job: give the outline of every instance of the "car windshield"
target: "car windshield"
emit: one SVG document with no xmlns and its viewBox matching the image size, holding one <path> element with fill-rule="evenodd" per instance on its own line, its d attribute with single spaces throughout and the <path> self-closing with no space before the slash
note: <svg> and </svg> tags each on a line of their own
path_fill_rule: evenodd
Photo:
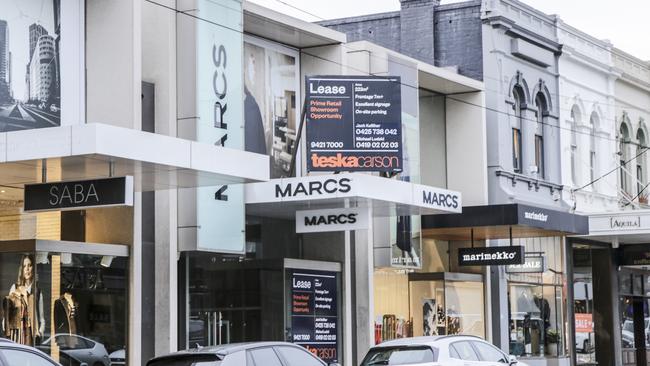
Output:
<svg viewBox="0 0 650 366">
<path fill-rule="evenodd" d="M 405 365 L 426 363 L 431 362 L 435 362 L 434 358 L 434 354 L 431 348 L 423 346 L 416 346 L 414 347 L 383 347 L 372 349 L 368 352 L 361 365 L 361 366 L 384 365 Z"/>
</svg>

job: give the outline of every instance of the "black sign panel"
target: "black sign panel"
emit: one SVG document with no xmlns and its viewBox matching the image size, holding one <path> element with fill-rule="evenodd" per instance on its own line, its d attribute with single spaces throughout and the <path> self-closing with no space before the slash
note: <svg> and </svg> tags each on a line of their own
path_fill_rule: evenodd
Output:
<svg viewBox="0 0 650 366">
<path fill-rule="evenodd" d="M 459 248 L 458 255 L 460 266 L 474 266 L 503 265 L 524 264 L 524 246 L 502 246 L 500 247 L 487 247 L 465 248 Z"/>
<path fill-rule="evenodd" d="M 522 264 L 514 264 L 506 266 L 506 273 L 541 273 L 545 272 L 546 268 L 545 257 L 541 256 L 530 256 L 525 258 L 525 262 Z"/>
<path fill-rule="evenodd" d="M 402 160 L 401 111 L 401 83 L 399 77 L 355 76 L 315 76 L 306 78 L 306 121 L 307 165 L 308 171 L 368 171 L 399 172 L 403 170 Z"/>
<path fill-rule="evenodd" d="M 133 181 L 131 176 L 101 179 L 24 185 L 24 212 L 37 211 L 81 209 L 102 206 L 133 205 Z"/>
<path fill-rule="evenodd" d="M 338 303 L 337 295 L 338 273 L 334 272 L 299 270 L 293 270 L 290 275 L 291 283 L 291 342 L 302 346 L 328 363 L 338 362 Z"/>
<path fill-rule="evenodd" d="M 622 246 L 619 250 L 619 265 L 650 265 L 650 245 L 633 245 L 629 246 Z"/>
</svg>

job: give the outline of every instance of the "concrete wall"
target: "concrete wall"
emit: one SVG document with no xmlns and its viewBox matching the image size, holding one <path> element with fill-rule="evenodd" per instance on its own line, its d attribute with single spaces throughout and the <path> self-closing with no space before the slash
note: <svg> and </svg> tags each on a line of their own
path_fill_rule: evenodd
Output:
<svg viewBox="0 0 650 366">
<path fill-rule="evenodd" d="M 487 148 L 487 137 L 485 113 L 482 107 L 485 102 L 484 93 L 470 93 L 446 97 L 446 119 L 447 175 L 448 188 L 462 192 L 463 206 L 483 205 L 488 203 Z"/>
<path fill-rule="evenodd" d="M 86 1 L 86 110 L 87 122 L 108 124 L 129 128 L 140 129 L 140 112 L 141 55 L 140 51 L 141 1 L 118 0 L 109 2 L 101 1 Z"/>
</svg>

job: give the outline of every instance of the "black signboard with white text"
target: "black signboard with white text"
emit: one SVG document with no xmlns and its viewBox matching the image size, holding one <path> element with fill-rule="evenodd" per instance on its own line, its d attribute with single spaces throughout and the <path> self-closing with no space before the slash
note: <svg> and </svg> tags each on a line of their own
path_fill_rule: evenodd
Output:
<svg viewBox="0 0 650 366">
<path fill-rule="evenodd" d="M 24 212 L 60 210 L 70 210 L 123 205 L 133 205 L 133 176 L 77 181 L 70 181 L 25 185 L 24 194 Z"/>
<path fill-rule="evenodd" d="M 307 166 L 308 171 L 371 171 L 402 172 L 401 89 L 400 77 L 356 76 L 314 76 L 306 78 L 306 120 Z"/>
<path fill-rule="evenodd" d="M 487 247 L 465 248 L 459 248 L 458 252 L 459 266 L 478 266 L 501 265 L 505 265 L 524 264 L 524 246 L 501 246 L 499 247 Z"/>
<path fill-rule="evenodd" d="M 289 273 L 291 284 L 290 288 L 291 314 L 291 333 L 290 342 L 303 346 L 309 351 L 329 363 L 337 362 L 339 358 L 339 335 L 338 282 L 338 272 L 291 269 Z"/>
</svg>

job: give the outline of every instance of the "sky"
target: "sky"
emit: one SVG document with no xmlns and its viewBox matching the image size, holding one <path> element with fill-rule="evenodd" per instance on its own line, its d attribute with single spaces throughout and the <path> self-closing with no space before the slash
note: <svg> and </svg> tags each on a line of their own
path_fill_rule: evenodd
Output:
<svg viewBox="0 0 650 366">
<path fill-rule="evenodd" d="M 650 13 L 650 0 L 523 0 L 523 2 L 548 14 L 558 14 L 564 22 L 597 38 L 610 40 L 616 47 L 644 60 L 650 60 L 650 43 L 648 39 L 650 32 L 650 23 L 647 18 Z M 313 21 L 382 12 L 399 10 L 399 0 L 328 0 L 324 1 L 304 0 L 250 0 L 261 5 L 289 15 L 309 21 Z M 458 2 L 458 0 L 442 0 L 442 3 Z"/>
</svg>

